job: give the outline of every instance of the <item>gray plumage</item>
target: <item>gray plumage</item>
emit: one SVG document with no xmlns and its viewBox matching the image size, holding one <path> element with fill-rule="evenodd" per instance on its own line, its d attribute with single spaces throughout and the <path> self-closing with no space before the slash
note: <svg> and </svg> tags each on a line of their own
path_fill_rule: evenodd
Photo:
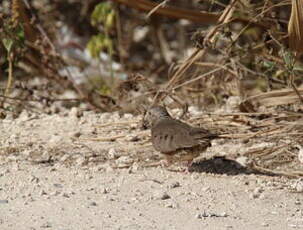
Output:
<svg viewBox="0 0 303 230">
<path fill-rule="evenodd" d="M 185 159 L 191 160 L 198 155 L 207 148 L 210 144 L 210 140 L 218 136 L 211 133 L 207 130 L 203 128 L 197 127 L 193 127 L 185 123 L 175 119 L 171 117 L 165 108 L 161 106 L 155 106 L 148 110 L 145 116 L 144 121 L 147 126 L 151 127 L 151 137 L 152 143 L 155 149 L 160 152 L 164 154 L 172 156 L 180 152 L 187 153 L 184 155 L 190 155 Z"/>
</svg>

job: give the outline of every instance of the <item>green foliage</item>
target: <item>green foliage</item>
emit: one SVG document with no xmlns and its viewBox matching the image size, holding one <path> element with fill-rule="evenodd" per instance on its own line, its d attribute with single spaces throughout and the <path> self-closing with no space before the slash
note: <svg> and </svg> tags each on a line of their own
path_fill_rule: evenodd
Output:
<svg viewBox="0 0 303 230">
<path fill-rule="evenodd" d="M 4 38 L 3 37 L 2 42 L 8 53 L 9 52 L 12 50 L 13 44 L 13 40 L 11 39 Z"/>
<path fill-rule="evenodd" d="M 296 61 L 292 53 L 284 49 L 283 48 L 280 52 L 280 55 L 282 58 L 288 71 L 293 71 L 294 65 Z"/>
<path fill-rule="evenodd" d="M 93 26 L 97 26 L 99 24 L 103 24 L 105 28 L 105 30 L 108 30 L 112 28 L 114 24 L 115 14 L 115 12 L 113 8 L 112 9 L 112 4 L 108 2 L 102 2 L 104 3 L 99 3 L 95 8 L 91 16 L 91 23 Z"/>
<path fill-rule="evenodd" d="M 111 57 L 113 53 L 113 44 L 112 40 L 109 36 L 109 32 L 112 27 L 114 26 L 115 12 L 110 2 L 104 2 L 97 4 L 91 16 L 91 24 L 97 27 L 102 24 L 104 28 L 103 31 L 96 35 L 92 36 L 90 40 L 87 45 L 87 47 L 91 55 L 96 58 L 102 50 L 107 50 Z"/>
<path fill-rule="evenodd" d="M 97 92 L 101 94 L 102 95 L 109 95 L 111 92 L 111 88 L 109 87 L 107 82 L 103 79 L 98 76 L 90 76 L 90 81 L 95 87 Z"/>
<path fill-rule="evenodd" d="M 8 23 L 4 23 L 3 32 L 4 33 L 0 33 L 0 39 L 7 52 L 8 53 L 9 53 L 16 49 L 25 47 L 24 46 L 25 38 L 23 27 L 20 24 L 16 26 L 12 26 L 12 25 Z"/>
<path fill-rule="evenodd" d="M 112 53 L 113 46 L 112 41 L 112 40 L 103 34 L 97 34 L 99 35 L 94 35 L 90 40 L 87 45 L 87 47 L 90 53 L 94 58 L 98 57 L 99 53 L 103 50 L 106 49 L 110 52 L 108 53 Z"/>
<path fill-rule="evenodd" d="M 276 67 L 276 66 L 275 62 L 270 61 L 266 60 L 265 59 L 262 63 L 264 68 L 265 67 L 267 70 L 267 71 L 272 70 Z"/>
<path fill-rule="evenodd" d="M 114 72 L 112 66 L 112 58 L 114 50 L 113 47 L 113 41 L 110 35 L 110 31 L 114 26 L 114 22 L 116 14 L 112 5 L 110 2 L 104 2 L 97 4 L 91 16 L 91 24 L 101 30 L 97 35 L 92 36 L 90 40 L 87 45 L 87 49 L 88 49 L 92 57 L 97 58 L 102 51 L 107 51 L 110 58 L 110 71 L 112 79 L 113 79 Z M 105 94 L 107 94 L 110 92 L 110 88 L 103 82 L 99 82 L 98 87 L 98 92 Z"/>
<path fill-rule="evenodd" d="M 0 52 L 3 51 L 0 56 L 0 64 L 2 71 L 8 71 L 8 67 L 10 62 L 13 63 L 17 63 L 22 57 L 24 53 L 25 47 L 25 35 L 22 24 L 13 25 L 11 21 L 9 20 L 3 20 L 3 26 L 0 30 Z"/>
</svg>

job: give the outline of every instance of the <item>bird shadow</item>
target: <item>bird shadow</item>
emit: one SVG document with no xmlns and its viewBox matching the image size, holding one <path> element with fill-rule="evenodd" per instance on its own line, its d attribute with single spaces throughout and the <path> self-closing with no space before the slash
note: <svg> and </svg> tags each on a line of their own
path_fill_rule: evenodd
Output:
<svg viewBox="0 0 303 230">
<path fill-rule="evenodd" d="M 262 175 L 273 176 L 273 174 L 261 172 L 257 170 L 248 168 L 243 166 L 236 161 L 228 159 L 224 157 L 213 157 L 215 158 L 204 160 L 202 160 L 198 162 L 194 162 L 189 168 L 189 172 L 207 173 L 220 174 L 230 175 L 249 174 L 255 174 Z"/>
</svg>

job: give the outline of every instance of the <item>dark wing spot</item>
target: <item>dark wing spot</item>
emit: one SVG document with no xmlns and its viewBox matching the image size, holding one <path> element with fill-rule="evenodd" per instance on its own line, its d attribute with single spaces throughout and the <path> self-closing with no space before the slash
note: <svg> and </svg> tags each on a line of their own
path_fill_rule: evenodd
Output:
<svg viewBox="0 0 303 230">
<path fill-rule="evenodd" d="M 165 140 L 167 140 L 169 136 L 167 133 L 164 137 Z"/>
<path fill-rule="evenodd" d="M 170 141 L 173 141 L 174 139 L 174 135 L 171 135 L 170 137 Z"/>
</svg>

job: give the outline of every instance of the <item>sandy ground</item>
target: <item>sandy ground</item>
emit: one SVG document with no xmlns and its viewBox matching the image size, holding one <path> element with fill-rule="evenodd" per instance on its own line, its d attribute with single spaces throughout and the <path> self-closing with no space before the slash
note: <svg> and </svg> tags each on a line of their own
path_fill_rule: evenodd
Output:
<svg viewBox="0 0 303 230">
<path fill-rule="evenodd" d="M 25 112 L 17 119 L 8 118 L 0 122 L 1 135 L 0 164 L 0 229 L 58 229 L 62 230 L 91 229 L 242 229 L 250 230 L 263 229 L 303 229 L 303 179 L 288 179 L 284 177 L 262 175 L 235 170 L 233 174 L 221 172 L 221 174 L 200 172 L 185 173 L 169 171 L 160 167 L 143 167 L 147 163 L 153 163 L 159 159 L 148 141 L 148 133 L 137 129 L 136 118 L 130 115 L 106 114 L 96 114 L 90 111 L 82 115 L 76 108 L 64 114 L 56 115 L 30 115 Z"/>
</svg>

